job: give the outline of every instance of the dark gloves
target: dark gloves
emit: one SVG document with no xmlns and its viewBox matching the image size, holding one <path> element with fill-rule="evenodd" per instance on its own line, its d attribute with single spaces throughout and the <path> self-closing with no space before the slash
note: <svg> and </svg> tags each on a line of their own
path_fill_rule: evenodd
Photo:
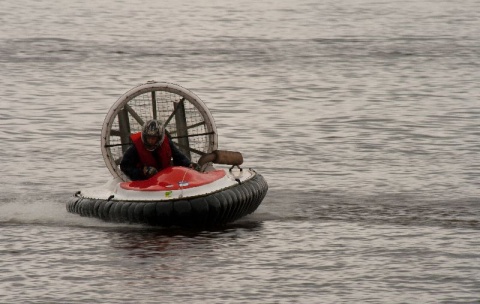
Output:
<svg viewBox="0 0 480 304">
<path fill-rule="evenodd" d="M 143 170 L 143 174 L 148 178 L 152 177 L 154 175 L 158 172 L 156 168 L 147 166 L 144 166 Z"/>
<path fill-rule="evenodd" d="M 197 171 L 201 170 L 200 169 L 200 166 L 196 163 L 190 163 L 189 168 L 193 169 Z"/>
</svg>

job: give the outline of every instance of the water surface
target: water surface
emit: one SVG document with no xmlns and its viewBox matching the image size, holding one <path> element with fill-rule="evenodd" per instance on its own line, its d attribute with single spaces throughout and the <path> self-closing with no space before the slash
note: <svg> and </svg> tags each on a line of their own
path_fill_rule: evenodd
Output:
<svg viewBox="0 0 480 304">
<path fill-rule="evenodd" d="M 313 1 L 305 0 L 221 3 L 206 1 L 168 3 L 164 1 L 93 2 L 6 0 L 0 12 L 0 134 L 1 148 L 0 239 L 0 303 L 186 303 L 352 303 L 472 303 L 480 301 L 479 235 L 480 153 L 480 77 L 479 2 L 467 0 L 459 4 L 447 1 Z M 109 108 L 126 90 L 150 80 L 174 82 L 193 91 L 208 105 L 217 123 L 220 149 L 242 151 L 246 165 L 260 172 L 269 183 L 269 193 L 256 213 L 227 227 L 212 231 L 189 231 L 107 223 L 66 213 L 65 202 L 76 190 L 105 183 L 110 177 L 100 153 L 100 127 Z"/>
</svg>

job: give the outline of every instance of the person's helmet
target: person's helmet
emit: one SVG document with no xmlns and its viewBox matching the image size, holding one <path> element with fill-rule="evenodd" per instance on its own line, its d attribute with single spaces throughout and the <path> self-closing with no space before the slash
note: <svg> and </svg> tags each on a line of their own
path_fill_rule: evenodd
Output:
<svg viewBox="0 0 480 304">
<path fill-rule="evenodd" d="M 148 151 L 153 151 L 157 148 L 163 143 L 165 136 L 165 129 L 162 124 L 155 120 L 148 120 L 144 125 L 142 129 L 141 139 L 145 147 Z"/>
</svg>

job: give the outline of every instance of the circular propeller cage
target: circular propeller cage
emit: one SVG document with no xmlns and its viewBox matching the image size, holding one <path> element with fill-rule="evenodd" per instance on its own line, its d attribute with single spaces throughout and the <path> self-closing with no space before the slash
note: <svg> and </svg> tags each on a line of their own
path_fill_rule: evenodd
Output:
<svg viewBox="0 0 480 304">
<path fill-rule="evenodd" d="M 203 102 L 195 94 L 180 86 L 169 83 L 152 81 L 134 88 L 122 95 L 110 109 L 104 121 L 101 136 L 101 144 L 102 154 L 109 170 L 114 177 L 118 177 L 125 181 L 130 179 L 119 169 L 123 154 L 131 145 L 130 135 L 141 131 L 145 122 L 151 119 L 158 119 L 165 127 L 167 134 L 175 145 L 195 164 L 201 156 L 217 149 L 217 133 L 215 124 L 210 112 Z"/>
</svg>

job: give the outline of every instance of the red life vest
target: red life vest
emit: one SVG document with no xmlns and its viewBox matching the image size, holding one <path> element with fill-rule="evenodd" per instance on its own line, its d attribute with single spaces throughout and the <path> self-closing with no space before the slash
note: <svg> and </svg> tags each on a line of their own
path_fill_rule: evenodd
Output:
<svg viewBox="0 0 480 304">
<path fill-rule="evenodd" d="M 153 151 L 148 151 L 145 147 L 142 141 L 141 136 L 141 132 L 131 134 L 130 138 L 133 143 L 134 144 L 140 158 L 141 164 L 138 164 L 139 167 L 148 166 L 155 167 L 159 171 L 168 167 L 172 166 L 171 160 L 172 154 L 168 138 L 166 136 L 162 144 L 158 148 Z M 153 154 L 152 153 L 156 153 L 157 155 L 158 163 Z"/>
</svg>

